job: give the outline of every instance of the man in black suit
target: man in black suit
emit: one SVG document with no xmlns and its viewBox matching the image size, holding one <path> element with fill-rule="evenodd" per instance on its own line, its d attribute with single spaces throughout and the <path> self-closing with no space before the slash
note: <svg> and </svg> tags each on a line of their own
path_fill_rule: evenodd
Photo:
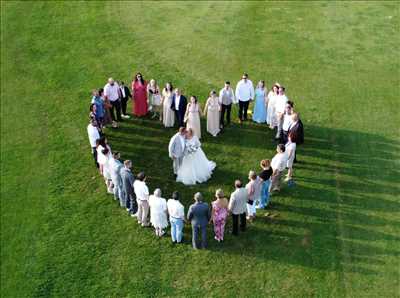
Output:
<svg viewBox="0 0 400 298">
<path fill-rule="evenodd" d="M 121 96 L 122 115 L 123 118 L 130 118 L 126 111 L 127 109 L 127 102 L 132 96 L 130 90 L 127 86 L 125 86 L 123 81 L 122 80 L 120 84 Z"/>
<path fill-rule="evenodd" d="M 183 127 L 184 125 L 184 117 L 186 112 L 187 104 L 187 100 L 185 96 L 183 96 L 178 88 L 176 88 L 172 99 L 171 109 L 175 111 L 175 117 L 179 127 Z"/>
<path fill-rule="evenodd" d="M 292 116 L 292 122 L 289 127 L 288 132 L 292 137 L 292 142 L 296 143 L 296 146 L 300 145 L 304 143 L 304 130 L 302 122 L 299 117 L 299 113 L 293 113 Z M 296 154 L 297 150 L 295 152 L 295 157 L 294 162 L 297 162 L 296 158 Z"/>
</svg>

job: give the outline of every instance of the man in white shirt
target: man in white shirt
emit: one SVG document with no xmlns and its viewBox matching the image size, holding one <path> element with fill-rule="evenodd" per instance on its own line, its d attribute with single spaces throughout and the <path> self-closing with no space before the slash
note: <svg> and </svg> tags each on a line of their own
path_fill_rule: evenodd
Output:
<svg viewBox="0 0 400 298">
<path fill-rule="evenodd" d="M 112 79 L 114 78 L 109 78 L 107 83 L 104 87 L 104 95 L 110 102 L 112 106 L 110 111 L 113 122 L 112 126 L 117 128 L 117 122 L 115 121 L 122 121 L 121 114 L 121 101 L 120 103 L 121 91 L 119 85 Z M 116 110 L 116 116 L 115 118 L 114 110 Z"/>
<path fill-rule="evenodd" d="M 285 94 L 285 87 L 281 86 L 280 86 L 278 91 L 278 95 L 276 97 L 275 105 L 275 109 L 276 115 L 278 122 L 277 135 L 276 133 L 275 139 L 281 139 L 282 135 L 283 116 L 285 112 L 286 104 L 288 100 L 288 99 Z"/>
<path fill-rule="evenodd" d="M 252 81 L 249 80 L 248 77 L 247 73 L 244 73 L 241 80 L 237 83 L 235 95 L 239 103 L 239 120 L 241 124 L 243 120 L 246 121 L 247 119 L 247 112 L 250 101 L 254 99 L 254 87 Z"/>
<path fill-rule="evenodd" d="M 144 227 L 149 225 L 148 222 L 149 205 L 148 202 L 149 194 L 149 190 L 145 182 L 146 177 L 144 172 L 140 172 L 137 177 L 133 185 L 138 205 L 138 210 L 137 215 L 138 223 L 142 225 Z"/>
<path fill-rule="evenodd" d="M 182 243 L 182 237 L 183 233 L 182 232 L 184 225 L 184 218 L 185 220 L 184 211 L 184 206 L 179 202 L 180 197 L 179 193 L 175 190 L 172 195 L 172 198 L 167 202 L 167 206 L 171 228 L 171 234 L 172 242 L 175 243 Z"/>
<path fill-rule="evenodd" d="M 276 149 L 277 153 L 273 158 L 271 162 L 271 168 L 273 169 L 273 173 L 271 178 L 270 191 L 270 192 L 275 191 L 279 191 L 280 189 L 280 181 L 282 174 L 282 173 L 285 169 L 287 164 L 287 156 L 285 152 L 285 145 L 281 144 L 278 144 Z"/>
<path fill-rule="evenodd" d="M 235 101 L 235 98 L 233 90 L 230 86 L 230 82 L 226 80 L 224 88 L 221 89 L 219 93 L 219 102 L 221 106 L 220 123 L 221 127 L 219 128 L 224 128 L 224 124 L 225 112 L 227 113 L 227 117 L 226 118 L 228 126 L 230 124 L 230 120 L 232 103 L 236 102 Z"/>
<path fill-rule="evenodd" d="M 88 135 L 91 148 L 92 148 L 92 152 L 96 167 L 99 168 L 99 165 L 97 161 L 97 149 L 96 151 L 97 143 L 96 143 L 100 138 L 100 134 L 98 129 L 96 120 L 92 119 L 87 127 L 87 129 Z"/>
<path fill-rule="evenodd" d="M 241 180 L 235 180 L 235 191 L 231 194 L 228 207 L 229 212 L 232 214 L 232 223 L 233 227 L 232 234 L 236 236 L 239 234 L 239 219 L 240 221 L 240 229 L 243 233 L 246 229 L 246 217 L 247 207 L 248 195 L 247 191 L 243 186 Z"/>
</svg>

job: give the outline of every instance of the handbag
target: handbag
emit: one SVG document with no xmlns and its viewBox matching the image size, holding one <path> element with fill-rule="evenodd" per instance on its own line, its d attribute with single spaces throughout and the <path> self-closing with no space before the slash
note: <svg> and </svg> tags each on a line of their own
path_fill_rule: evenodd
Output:
<svg viewBox="0 0 400 298">
<path fill-rule="evenodd" d="M 247 204 L 252 205 L 253 205 L 254 201 L 252 200 L 248 200 Z"/>
</svg>

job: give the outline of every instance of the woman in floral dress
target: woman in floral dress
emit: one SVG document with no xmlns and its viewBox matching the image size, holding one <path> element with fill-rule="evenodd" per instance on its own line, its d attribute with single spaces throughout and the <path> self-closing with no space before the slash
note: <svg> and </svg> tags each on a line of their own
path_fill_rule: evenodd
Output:
<svg viewBox="0 0 400 298">
<path fill-rule="evenodd" d="M 224 196 L 224 192 L 220 189 L 219 188 L 216 192 L 216 200 L 212 202 L 212 214 L 211 218 L 213 222 L 214 225 L 215 239 L 219 242 L 223 241 L 224 237 L 224 230 L 228 213 L 228 201 Z"/>
</svg>

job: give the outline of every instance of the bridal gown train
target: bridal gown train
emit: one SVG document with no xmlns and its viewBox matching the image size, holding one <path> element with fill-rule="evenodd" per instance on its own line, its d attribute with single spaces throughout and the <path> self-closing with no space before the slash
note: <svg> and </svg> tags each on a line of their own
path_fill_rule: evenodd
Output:
<svg viewBox="0 0 400 298">
<path fill-rule="evenodd" d="M 197 183 L 205 182 L 211 177 L 212 173 L 216 166 L 215 162 L 209 161 L 200 146 L 201 146 L 199 139 L 195 136 L 193 136 L 192 139 L 187 139 L 186 142 L 185 156 L 184 157 L 181 166 L 178 170 L 176 182 L 181 182 L 186 185 L 193 185 Z"/>
</svg>

